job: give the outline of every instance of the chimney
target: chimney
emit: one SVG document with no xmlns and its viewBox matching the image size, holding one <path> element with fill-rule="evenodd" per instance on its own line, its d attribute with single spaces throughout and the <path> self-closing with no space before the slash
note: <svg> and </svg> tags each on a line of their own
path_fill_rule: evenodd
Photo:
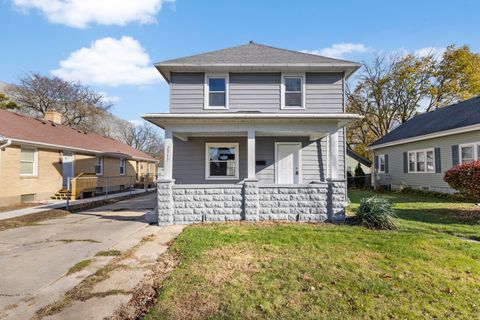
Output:
<svg viewBox="0 0 480 320">
<path fill-rule="evenodd" d="M 45 120 L 50 121 L 51 121 L 56 124 L 62 124 L 62 114 L 55 110 L 45 111 Z"/>
</svg>

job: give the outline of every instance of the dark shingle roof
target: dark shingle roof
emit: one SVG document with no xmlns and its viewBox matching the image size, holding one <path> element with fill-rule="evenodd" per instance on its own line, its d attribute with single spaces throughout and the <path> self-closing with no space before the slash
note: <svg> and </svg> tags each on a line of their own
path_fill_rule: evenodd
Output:
<svg viewBox="0 0 480 320">
<path fill-rule="evenodd" d="M 347 151 L 347 156 L 348 156 L 366 166 L 369 167 L 371 166 L 372 162 L 368 159 L 355 152 L 351 149 L 348 146 Z"/>
<path fill-rule="evenodd" d="M 480 97 L 469 99 L 456 104 L 441 108 L 435 111 L 421 114 L 416 116 L 373 143 L 369 146 L 375 146 L 396 141 L 425 135 L 473 125 L 480 124 Z"/>
<path fill-rule="evenodd" d="M 304 69 L 304 71 L 321 72 L 329 71 L 334 72 L 345 72 L 346 78 L 360 67 L 358 63 L 290 50 L 277 48 L 250 42 L 250 43 L 238 46 L 170 60 L 160 62 L 155 64 L 156 67 L 166 80 L 170 82 L 171 76 L 171 72 L 195 72 L 216 71 L 220 72 L 239 71 L 289 71 L 295 69 Z"/>
<path fill-rule="evenodd" d="M 337 59 L 311 54 L 273 47 L 250 42 L 250 43 L 233 47 L 175 59 L 165 61 L 157 63 L 156 65 L 183 64 L 261 64 L 292 64 L 339 63 L 356 64 L 356 63 L 344 60 Z"/>
</svg>

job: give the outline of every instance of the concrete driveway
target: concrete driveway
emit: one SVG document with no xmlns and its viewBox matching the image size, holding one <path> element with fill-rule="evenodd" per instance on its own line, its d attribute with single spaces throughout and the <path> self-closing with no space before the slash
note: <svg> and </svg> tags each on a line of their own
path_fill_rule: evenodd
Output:
<svg viewBox="0 0 480 320">
<path fill-rule="evenodd" d="M 64 277 L 71 267 L 80 261 L 94 257 L 96 253 L 103 250 L 114 249 L 124 251 L 134 246 L 144 237 L 153 231 L 158 231 L 158 227 L 149 225 L 145 219 L 145 214 L 156 206 L 156 194 L 148 194 L 84 212 L 72 214 L 62 218 L 47 220 L 37 225 L 6 230 L 0 232 L 0 318 L 15 314 L 17 318 L 28 318 L 41 307 L 54 301 L 81 281 L 86 275 L 81 273 L 77 276 Z"/>
</svg>

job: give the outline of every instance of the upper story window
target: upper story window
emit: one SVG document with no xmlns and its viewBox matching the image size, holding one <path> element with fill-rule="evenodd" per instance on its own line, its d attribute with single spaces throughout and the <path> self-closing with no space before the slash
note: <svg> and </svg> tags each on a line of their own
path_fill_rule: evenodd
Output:
<svg viewBox="0 0 480 320">
<path fill-rule="evenodd" d="M 408 173 L 434 173 L 435 169 L 434 150 L 432 149 L 423 150 L 408 151 Z"/>
<path fill-rule="evenodd" d="M 26 148 L 22 147 L 21 149 L 20 162 L 20 175 L 23 176 L 36 176 L 38 172 L 38 154 L 36 149 L 32 148 Z"/>
<path fill-rule="evenodd" d="M 126 163 L 126 159 L 124 158 L 120 158 L 120 175 L 125 175 Z"/>
<path fill-rule="evenodd" d="M 473 143 L 469 144 L 459 145 L 460 151 L 460 163 L 464 164 L 465 163 L 473 162 L 474 161 L 479 160 L 480 156 L 480 143 Z"/>
<path fill-rule="evenodd" d="M 207 74 L 205 77 L 205 100 L 204 109 L 228 109 L 228 83 L 229 79 L 228 75 L 213 75 Z"/>
<path fill-rule="evenodd" d="M 304 75 L 283 75 L 282 78 L 282 109 L 305 109 L 305 86 Z"/>
<path fill-rule="evenodd" d="M 103 175 L 103 168 L 104 160 L 102 156 L 96 156 L 95 163 L 95 171 L 96 175 Z"/>
</svg>

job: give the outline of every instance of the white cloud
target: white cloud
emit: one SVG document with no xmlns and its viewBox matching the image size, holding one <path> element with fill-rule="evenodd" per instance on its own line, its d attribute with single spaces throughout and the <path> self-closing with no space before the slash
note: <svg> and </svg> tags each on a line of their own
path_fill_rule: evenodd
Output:
<svg viewBox="0 0 480 320">
<path fill-rule="evenodd" d="M 84 84 L 116 86 L 121 85 L 146 85 L 162 78 L 151 64 L 150 58 L 138 41 L 130 37 L 125 36 L 118 40 L 110 37 L 97 40 L 89 47 L 84 47 L 71 53 L 69 57 L 65 60 L 60 61 L 60 68 L 50 71 L 54 75 L 67 81 L 77 81 Z"/>
<path fill-rule="evenodd" d="M 429 46 L 431 47 L 427 47 L 421 48 L 419 49 L 414 52 L 416 56 L 423 57 L 430 55 L 437 59 L 441 59 L 442 56 L 446 49 L 445 47 L 435 47 Z"/>
<path fill-rule="evenodd" d="M 363 44 L 359 43 L 340 43 L 338 44 L 334 44 L 330 47 L 317 50 L 302 50 L 302 52 L 306 53 L 319 55 L 337 58 L 343 58 L 345 54 L 350 54 L 355 52 L 360 53 L 364 53 L 372 50 Z"/>
<path fill-rule="evenodd" d="M 155 16 L 161 9 L 163 2 L 174 2 L 174 0 L 13 0 L 13 4 L 18 8 L 27 11 L 32 9 L 36 9 L 42 12 L 50 22 L 63 24 L 71 27 L 84 28 L 93 23 L 108 25 L 125 25 L 131 22 L 148 23 L 152 23 L 156 22 Z"/>
<path fill-rule="evenodd" d="M 105 92 L 97 92 L 103 96 L 103 100 L 108 103 L 112 103 L 113 104 L 120 101 L 121 99 L 120 97 L 116 96 L 111 96 Z"/>
<path fill-rule="evenodd" d="M 129 122 L 135 126 L 140 126 L 144 124 L 144 120 L 140 120 L 134 119 L 136 120 L 129 120 Z"/>
</svg>

